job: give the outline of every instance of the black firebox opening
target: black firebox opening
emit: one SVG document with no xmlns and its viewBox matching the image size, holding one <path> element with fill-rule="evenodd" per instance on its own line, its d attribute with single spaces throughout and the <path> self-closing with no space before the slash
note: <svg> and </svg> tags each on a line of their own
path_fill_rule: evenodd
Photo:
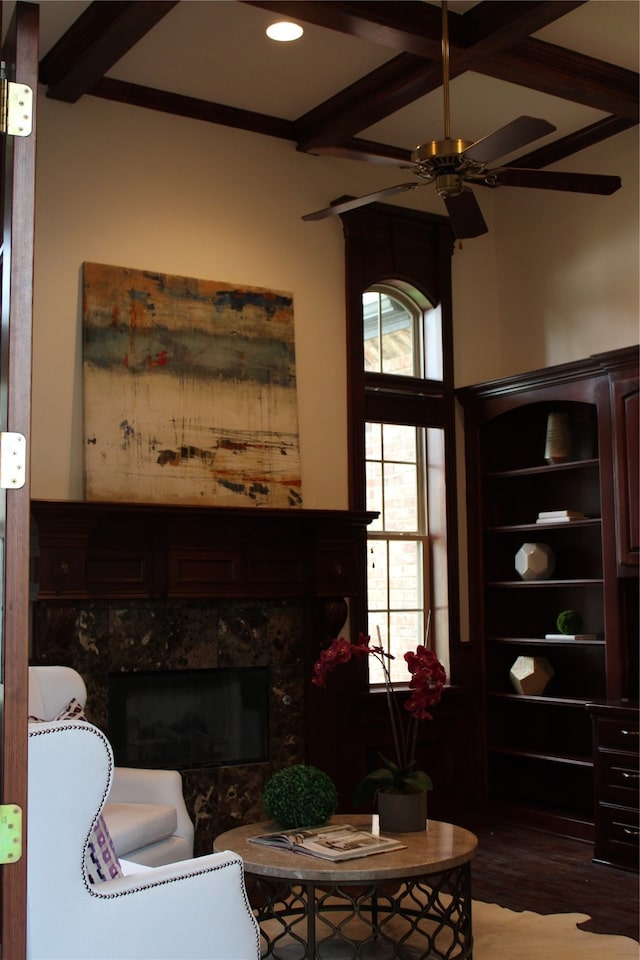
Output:
<svg viewBox="0 0 640 960">
<path fill-rule="evenodd" d="M 225 765 L 265 762 L 269 759 L 269 672 L 267 667 L 233 668 L 130 672 L 109 674 L 109 735 L 117 765 L 124 766 L 185 770 Z"/>
</svg>

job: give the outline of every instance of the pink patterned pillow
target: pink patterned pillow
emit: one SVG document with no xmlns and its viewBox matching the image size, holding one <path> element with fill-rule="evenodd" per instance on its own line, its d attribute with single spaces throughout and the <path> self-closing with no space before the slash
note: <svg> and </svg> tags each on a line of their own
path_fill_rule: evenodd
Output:
<svg viewBox="0 0 640 960">
<path fill-rule="evenodd" d="M 101 814 L 92 829 L 85 853 L 85 869 L 90 882 L 95 883 L 124 876 L 106 822 Z M 87 720 L 82 704 L 74 697 L 66 707 L 54 720 Z M 41 718 L 29 716 L 30 722 L 42 722 Z"/>
</svg>

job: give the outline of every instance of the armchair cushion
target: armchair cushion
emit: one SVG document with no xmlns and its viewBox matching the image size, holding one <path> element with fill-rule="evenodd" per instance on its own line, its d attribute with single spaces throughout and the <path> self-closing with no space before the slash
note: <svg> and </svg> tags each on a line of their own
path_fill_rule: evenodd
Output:
<svg viewBox="0 0 640 960">
<path fill-rule="evenodd" d="M 109 828 L 115 849 L 120 857 L 139 847 L 144 847 L 173 835 L 177 828 L 177 816 L 175 807 L 161 804 L 109 802 L 108 807 Z"/>
</svg>

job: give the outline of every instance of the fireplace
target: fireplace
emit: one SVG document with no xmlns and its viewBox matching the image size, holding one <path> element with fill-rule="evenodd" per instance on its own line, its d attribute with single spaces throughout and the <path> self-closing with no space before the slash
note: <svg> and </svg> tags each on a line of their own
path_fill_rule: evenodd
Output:
<svg viewBox="0 0 640 960">
<path fill-rule="evenodd" d="M 327 692 L 311 686 L 310 678 L 319 650 L 342 630 L 349 609 L 353 623 L 364 622 L 366 527 L 374 515 L 346 511 L 233 509 L 102 503 L 31 501 L 34 526 L 32 568 L 35 594 L 30 662 L 72 665 L 85 679 L 88 693 L 86 716 L 110 737 L 118 765 L 152 763 L 167 769 L 181 767 L 185 800 L 196 829 L 195 854 L 210 852 L 216 835 L 235 826 L 264 818 L 261 796 L 269 776 L 285 765 L 306 762 L 322 768 L 340 783 L 342 766 L 352 763 L 342 737 L 349 724 L 348 699 L 340 694 L 340 681 L 347 683 L 346 669 Z M 156 685 L 163 673 L 183 674 L 188 684 L 198 675 L 208 682 L 227 671 L 236 678 L 252 677 L 268 689 L 268 711 L 256 693 L 265 720 L 258 725 L 267 740 L 248 735 L 204 756 L 193 747 L 158 760 L 152 740 L 169 740 L 163 725 L 179 694 L 163 691 L 162 718 L 143 723 L 150 729 L 132 754 L 123 729 L 130 707 L 113 705 L 111 688 L 151 676 Z M 206 726 L 223 727 L 205 712 Z M 181 727 L 187 708 L 170 724 Z"/>
<path fill-rule="evenodd" d="M 267 667 L 231 667 L 226 668 L 120 672 L 108 676 L 108 704 L 109 730 L 116 763 L 121 766 L 185 770 L 265 762 L 269 760 L 269 671 Z"/>
</svg>

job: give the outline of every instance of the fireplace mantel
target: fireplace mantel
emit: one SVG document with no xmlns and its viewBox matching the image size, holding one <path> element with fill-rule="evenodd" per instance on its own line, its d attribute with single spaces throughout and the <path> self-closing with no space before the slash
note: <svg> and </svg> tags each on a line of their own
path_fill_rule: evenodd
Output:
<svg viewBox="0 0 640 960">
<path fill-rule="evenodd" d="M 34 580 L 38 585 L 38 599 L 163 598 L 229 598 L 364 597 L 366 527 L 378 514 L 306 509 L 217 508 L 121 503 L 33 500 L 31 505 L 34 524 Z"/>
</svg>

